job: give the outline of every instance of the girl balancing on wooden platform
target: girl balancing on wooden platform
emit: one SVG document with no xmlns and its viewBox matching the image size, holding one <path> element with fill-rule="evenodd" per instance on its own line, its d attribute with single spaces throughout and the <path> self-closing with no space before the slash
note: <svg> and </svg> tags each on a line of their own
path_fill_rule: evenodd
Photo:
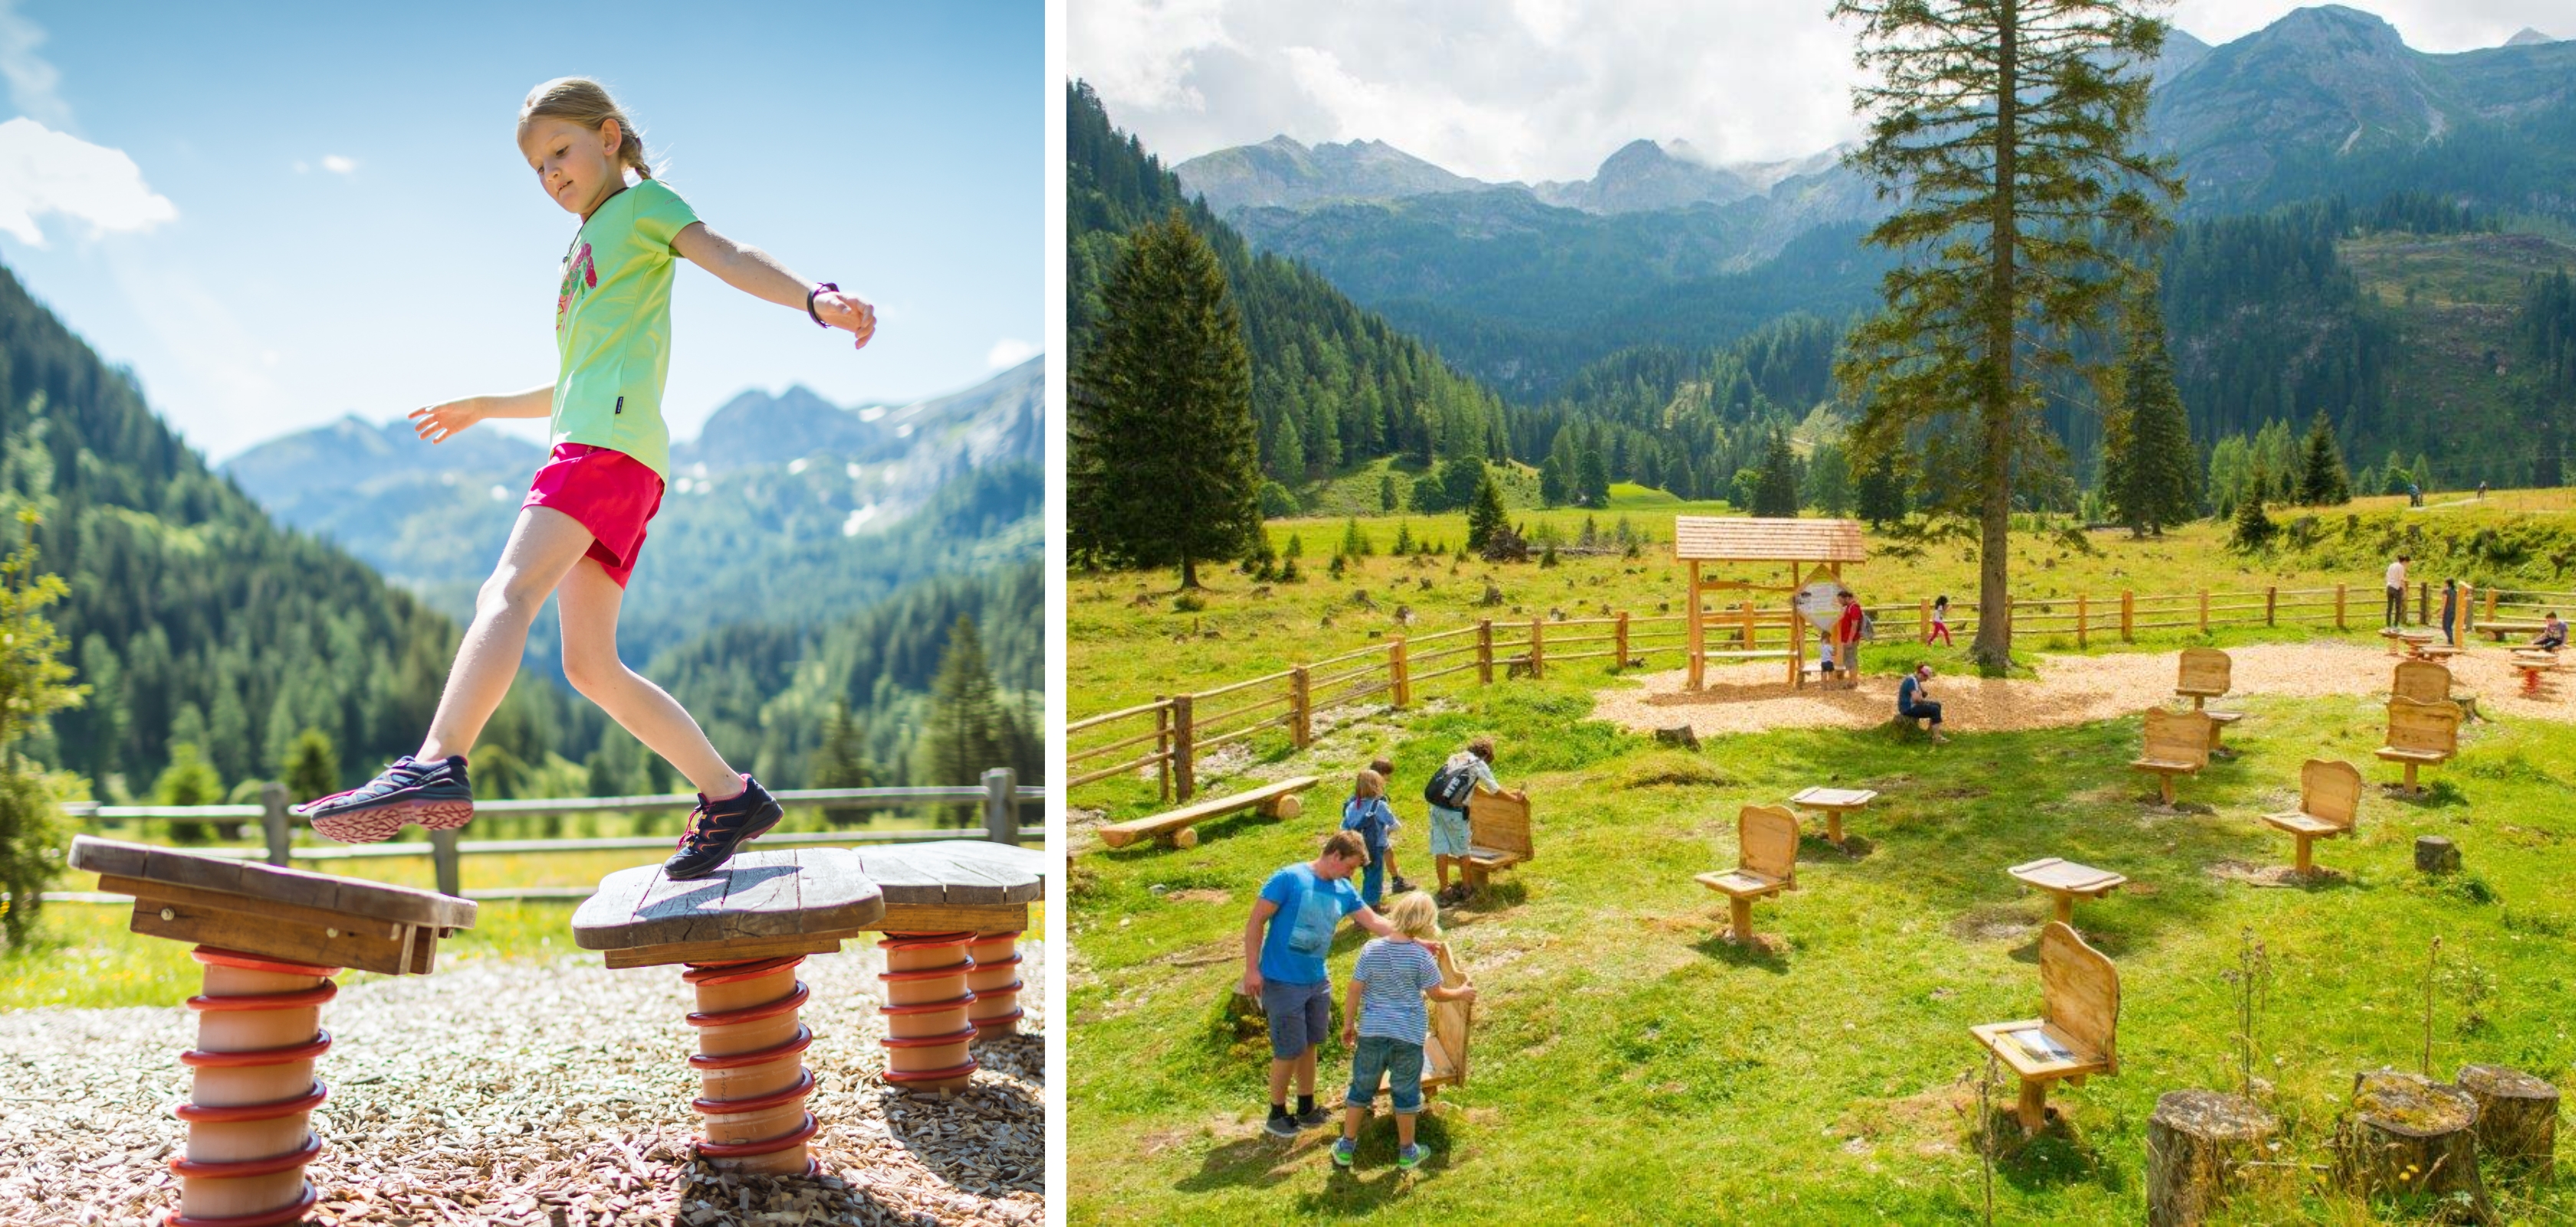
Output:
<svg viewBox="0 0 2576 1227">
<path fill-rule="evenodd" d="M 863 348 L 876 327 L 872 306 L 832 284 L 804 282 L 767 254 L 714 233 L 649 167 L 640 135 L 608 92 L 594 81 L 567 77 L 541 84 L 522 103 L 516 142 L 549 199 L 582 219 L 562 262 L 555 316 L 560 369 L 553 384 L 522 392 L 462 398 L 411 412 L 419 437 L 439 444 L 483 419 L 548 417 L 551 453 L 537 472 L 493 574 L 483 587 L 426 737 L 415 754 L 398 759 L 367 784 L 301 807 L 319 834 L 341 842 L 382 842 L 411 822 L 437 831 L 462 827 L 473 817 L 467 755 L 517 673 L 528 630 L 549 594 L 558 598 L 567 680 L 695 785 L 700 799 L 666 873 L 681 880 L 706 875 L 780 820 L 782 808 L 755 780 L 729 766 L 685 708 L 621 661 L 615 648 L 619 606 L 668 476 L 669 442 L 661 406 L 670 350 L 673 256 L 690 259 L 739 291 L 806 313 L 818 325 L 849 330 Z"/>
</svg>

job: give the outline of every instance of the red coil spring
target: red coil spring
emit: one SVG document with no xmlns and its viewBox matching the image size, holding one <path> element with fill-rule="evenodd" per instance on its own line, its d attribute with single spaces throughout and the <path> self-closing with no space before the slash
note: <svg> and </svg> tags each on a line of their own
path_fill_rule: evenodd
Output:
<svg viewBox="0 0 2576 1227">
<path fill-rule="evenodd" d="M 1005 959 L 976 962 L 978 968 L 1016 967 L 1023 962 L 1023 956 L 1016 950 L 1016 943 L 1025 931 L 1013 931 L 978 934 L 978 943 L 1008 938 L 1015 944 L 1013 952 Z M 980 1029 L 1017 1022 L 1025 1016 L 1025 1009 L 1015 1005 L 1009 1012 L 970 1019 Z M 1016 974 L 1011 983 L 1005 986 L 973 990 L 978 998 L 1016 998 L 1025 986 Z"/>
<path fill-rule="evenodd" d="M 972 931 L 918 934 L 890 934 L 878 941 L 879 947 L 890 952 L 959 947 L 959 963 L 934 968 L 881 972 L 879 978 L 884 983 L 908 982 L 954 977 L 960 981 L 977 966 L 973 958 L 963 949 L 978 938 Z M 888 1068 L 883 1075 L 886 1081 L 897 1084 L 951 1080 L 973 1074 L 980 1066 L 971 1054 L 962 1064 L 941 1069 L 904 1071 Z M 954 1033 L 922 1037 L 885 1037 L 879 1042 L 889 1050 L 943 1046 L 971 1040 L 978 1032 L 972 1022 Z M 882 1015 L 904 1015 L 963 1009 L 977 1000 L 977 994 L 969 988 L 960 996 L 946 1001 L 899 1006 L 890 1004 L 879 1008 Z"/>
<path fill-rule="evenodd" d="M 802 954 L 736 962 L 691 964 L 683 976 L 685 982 L 700 986 L 751 980 L 802 964 L 806 956 Z M 694 1027 L 714 1027 L 756 1021 L 795 1011 L 810 999 L 810 989 L 798 979 L 789 994 L 772 1002 L 725 1011 L 688 1014 L 687 1022 Z M 808 1111 L 797 1129 L 779 1137 L 744 1143 L 717 1143 L 701 1139 L 696 1144 L 697 1153 L 710 1158 L 754 1157 L 790 1149 L 810 1139 L 819 1128 L 815 1117 Z M 702 1114 L 716 1115 L 759 1111 L 810 1097 L 816 1086 L 810 1071 L 801 1071 L 798 1082 L 780 1090 L 740 1100 L 693 1099 L 691 1107 Z M 703 1071 L 763 1064 L 804 1051 L 813 1041 L 812 1031 L 800 1023 L 796 1035 L 783 1043 L 751 1052 L 720 1055 L 694 1054 L 690 1059 L 691 1068 Z M 819 1162 L 809 1158 L 808 1176 L 819 1171 Z"/>
<path fill-rule="evenodd" d="M 192 950 L 192 958 L 203 964 L 276 974 L 313 977 L 324 982 L 311 989 L 226 996 L 193 995 L 185 1005 L 194 1012 L 227 1012 L 316 1008 L 336 997 L 339 968 L 293 962 L 201 945 Z M 322 1149 L 319 1137 L 308 1130 L 304 1143 L 292 1152 L 261 1159 L 204 1162 L 176 1155 L 167 1161 L 171 1172 L 184 1178 L 219 1179 L 265 1176 L 300 1168 L 318 1156 Z M 190 1068 L 238 1069 L 288 1064 L 317 1058 L 333 1044 L 328 1032 L 319 1028 L 312 1040 L 266 1049 L 222 1052 L 191 1049 L 180 1054 L 180 1063 Z M 274 1119 L 312 1110 L 325 1100 L 329 1091 L 317 1078 L 305 1094 L 267 1103 L 223 1106 L 180 1104 L 173 1111 L 183 1121 L 194 1123 L 235 1123 Z M 273 1227 L 302 1220 L 319 1198 L 309 1180 L 295 1203 L 257 1214 L 219 1218 L 191 1217 L 172 1210 L 164 1218 L 165 1227 Z"/>
</svg>

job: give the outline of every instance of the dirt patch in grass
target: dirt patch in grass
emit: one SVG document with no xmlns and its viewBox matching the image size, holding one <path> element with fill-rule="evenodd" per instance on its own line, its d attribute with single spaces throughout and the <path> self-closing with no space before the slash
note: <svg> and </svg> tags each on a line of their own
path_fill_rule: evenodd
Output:
<svg viewBox="0 0 2576 1227">
<path fill-rule="evenodd" d="M 1987 904 L 1970 909 L 1953 919 L 1947 927 L 1952 936 L 1963 942 L 2019 941 L 2031 937 L 2039 927 L 2039 922 L 2025 912 L 2019 904 Z"/>
<path fill-rule="evenodd" d="M 1918 1156 L 1933 1157 L 1962 1153 L 1960 1139 L 1975 1114 L 1974 1088 L 1967 1080 L 1931 1087 L 1913 1095 L 1894 1099 L 1857 1100 L 1837 1123 L 1836 1130 L 1865 1145 L 1901 1146 Z"/>
<path fill-rule="evenodd" d="M 1206 888 L 1192 888 L 1169 891 L 1161 897 L 1168 902 L 1224 904 L 1231 900 L 1232 894 L 1226 890 Z"/>
<path fill-rule="evenodd" d="M 2261 888 L 2285 888 L 2294 889 L 2341 883 L 2344 875 L 2322 868 L 2315 869 L 2308 877 L 2297 874 L 2293 866 L 2277 864 L 2263 865 L 2227 858 L 2209 865 L 2204 869 L 2211 877 Z"/>
<path fill-rule="evenodd" d="M 1887 723 L 1899 679 L 1867 676 L 1858 690 L 1795 689 L 1778 680 L 1775 662 L 1712 667 L 1707 687 L 1696 693 L 1684 690 L 1684 670 L 1649 674 L 1597 693 L 1594 716 L 1642 733 L 1686 722 L 1701 737 L 1784 728 L 1870 728 Z M 2062 727 L 2127 716 L 2173 700 L 2177 652 L 2137 652 L 2092 656 L 2036 656 L 2033 679 L 1938 676 L 1929 690 L 1944 706 L 1944 730 L 1953 733 Z M 2394 658 L 2368 645 L 2323 641 L 2231 647 L 2233 695 L 2375 698 L 2387 694 Z M 2473 648 L 2449 662 L 2458 689 L 2478 694 L 2481 707 L 2496 714 L 2576 723 L 2576 709 L 2560 699 L 2525 697 L 2504 648 Z"/>
</svg>

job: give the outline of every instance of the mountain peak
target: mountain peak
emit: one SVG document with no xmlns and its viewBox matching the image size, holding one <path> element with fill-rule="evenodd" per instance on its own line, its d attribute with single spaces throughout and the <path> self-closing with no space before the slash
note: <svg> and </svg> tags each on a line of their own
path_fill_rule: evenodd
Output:
<svg viewBox="0 0 2576 1227">
<path fill-rule="evenodd" d="M 2513 47 L 2552 43 L 2559 40 L 2534 28 L 2524 27 L 2505 42 L 2504 46 Z"/>
<path fill-rule="evenodd" d="M 2373 47 L 2404 47 L 2403 39 L 2395 27 L 2377 15 L 2341 5 L 2327 4 L 2292 10 L 2261 31 L 2261 36 L 2282 37 L 2305 41 L 2327 38 L 2356 38 Z"/>
</svg>

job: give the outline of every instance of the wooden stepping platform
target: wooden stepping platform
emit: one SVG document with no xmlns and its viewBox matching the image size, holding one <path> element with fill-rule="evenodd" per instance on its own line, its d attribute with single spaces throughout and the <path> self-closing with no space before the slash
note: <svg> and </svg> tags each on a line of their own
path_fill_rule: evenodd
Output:
<svg viewBox="0 0 2576 1227">
<path fill-rule="evenodd" d="M 1160 814 L 1099 827 L 1096 831 L 1103 845 L 1119 849 L 1147 837 L 1167 846 L 1186 848 L 1197 845 L 1198 835 L 1191 827 L 1204 820 L 1251 808 L 1272 819 L 1294 818 L 1303 805 L 1296 794 L 1318 785 L 1319 778 L 1299 775 L 1243 792 L 1199 801 Z"/>
<path fill-rule="evenodd" d="M 805 846 L 791 850 L 744 852 L 705 878 L 673 882 L 658 863 L 615 871 L 575 911 L 572 922 L 577 947 L 604 951 L 611 968 L 833 952 L 844 938 L 877 925 L 887 909 L 883 890 L 862 868 L 858 854 L 844 849 Z"/>
<path fill-rule="evenodd" d="M 420 889 L 83 835 L 75 837 L 66 861 L 71 868 L 100 874 L 99 891 L 136 897 L 131 931 L 306 964 L 365 970 L 391 975 L 426 974 L 433 969 L 437 940 L 473 925 L 478 911 L 474 902 Z"/>
<path fill-rule="evenodd" d="M 1875 790 L 1809 787 L 1790 798 L 1790 805 L 1822 811 L 1827 817 L 1827 840 L 1839 847 L 1844 844 L 1843 820 L 1846 813 L 1864 809 L 1880 795 Z"/>
<path fill-rule="evenodd" d="M 2046 892 L 2053 898 L 2054 920 L 2071 926 L 2073 901 L 2078 898 L 2097 899 L 2126 884 L 2129 880 L 2117 873 L 2052 857 L 2009 867 L 2008 875 L 2027 886 Z"/>
</svg>

